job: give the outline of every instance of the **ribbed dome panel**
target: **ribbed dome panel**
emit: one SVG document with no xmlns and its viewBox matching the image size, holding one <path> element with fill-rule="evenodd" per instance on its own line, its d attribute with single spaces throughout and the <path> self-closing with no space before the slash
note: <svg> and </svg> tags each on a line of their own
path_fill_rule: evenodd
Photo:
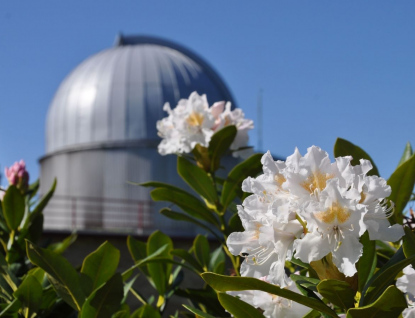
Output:
<svg viewBox="0 0 415 318">
<path fill-rule="evenodd" d="M 156 121 L 166 116 L 162 109 L 164 103 L 168 101 L 173 107 L 181 97 L 188 97 L 193 90 L 201 94 L 206 94 L 210 103 L 221 100 L 232 100 L 230 93 L 217 74 L 199 57 L 185 49 L 164 40 L 136 37 L 136 44 L 120 45 L 101 52 L 85 60 L 65 78 L 56 93 L 49 109 L 46 126 L 46 153 L 49 154 L 57 151 L 97 144 L 103 145 L 116 142 L 157 140 Z"/>
</svg>

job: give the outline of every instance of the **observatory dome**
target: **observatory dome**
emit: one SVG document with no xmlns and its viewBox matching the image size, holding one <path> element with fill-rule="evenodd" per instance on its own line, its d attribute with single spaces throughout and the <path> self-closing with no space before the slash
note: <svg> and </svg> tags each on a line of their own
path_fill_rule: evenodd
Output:
<svg viewBox="0 0 415 318">
<path fill-rule="evenodd" d="M 56 176 L 58 183 L 55 193 L 45 210 L 45 228 L 51 230 L 67 230 L 133 233 L 147 235 L 157 228 L 171 235 L 193 235 L 197 229 L 190 225 L 179 225 L 156 212 L 166 204 L 152 202 L 147 188 L 133 186 L 126 181 L 140 183 L 155 180 L 181 186 L 186 186 L 176 173 L 176 156 L 160 156 L 156 148 L 161 139 L 157 136 L 156 122 L 167 115 L 163 110 L 164 103 L 169 102 L 174 107 L 181 98 L 188 98 L 191 92 L 196 91 L 200 94 L 206 94 L 210 103 L 223 100 L 234 102 L 228 89 L 214 70 L 196 54 L 172 42 L 151 37 L 135 36 L 119 36 L 114 47 L 107 49 L 88 58 L 73 70 L 61 83 L 51 103 L 46 122 L 46 154 L 41 159 L 40 192 L 45 195 Z"/>
<path fill-rule="evenodd" d="M 151 144 L 159 142 L 156 127 L 156 121 L 166 116 L 162 108 L 163 104 L 168 101 L 174 107 L 180 98 L 187 98 L 194 90 L 201 94 L 206 94 L 210 103 L 221 100 L 233 101 L 232 96 L 221 79 L 211 67 L 194 53 L 172 42 L 152 37 L 136 36 L 118 36 L 115 46 L 91 56 L 74 69 L 64 80 L 58 89 L 49 108 L 46 126 L 46 154 L 66 149 L 73 149 L 108 146 L 129 143 Z"/>
</svg>

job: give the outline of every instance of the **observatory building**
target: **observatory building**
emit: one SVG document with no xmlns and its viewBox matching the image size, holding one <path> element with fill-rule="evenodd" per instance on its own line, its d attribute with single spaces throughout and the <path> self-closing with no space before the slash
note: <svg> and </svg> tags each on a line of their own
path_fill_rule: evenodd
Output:
<svg viewBox="0 0 415 318">
<path fill-rule="evenodd" d="M 206 95 L 210 104 L 216 101 L 225 100 L 235 103 L 227 87 L 215 71 L 200 57 L 183 47 L 169 41 L 151 37 L 135 36 L 119 36 L 114 46 L 88 58 L 73 70 L 61 83 L 49 107 L 46 123 L 46 154 L 40 159 L 41 169 L 41 194 L 45 194 L 56 176 L 58 183 L 54 196 L 45 210 L 45 229 L 124 233 L 148 235 L 157 228 L 171 235 L 195 235 L 195 228 L 185 223 L 171 222 L 157 211 L 167 203 L 155 203 L 150 200 L 149 189 L 131 185 L 127 181 L 139 183 L 154 180 L 184 186 L 176 171 L 176 156 L 160 156 L 156 150 L 160 139 L 157 135 L 156 122 L 167 115 L 162 108 L 166 101 L 174 107 L 180 98 L 187 98 L 193 90 Z"/>
</svg>

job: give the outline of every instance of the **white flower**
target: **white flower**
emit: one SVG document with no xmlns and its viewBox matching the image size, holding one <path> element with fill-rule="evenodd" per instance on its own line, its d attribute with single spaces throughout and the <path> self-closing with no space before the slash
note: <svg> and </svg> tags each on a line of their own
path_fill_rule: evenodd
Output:
<svg viewBox="0 0 415 318">
<path fill-rule="evenodd" d="M 404 293 L 408 294 L 412 297 L 415 297 L 415 269 L 410 265 L 408 266 L 403 269 L 403 271 L 404 275 L 398 278 L 396 284 L 397 288 L 398 288 Z"/>
<path fill-rule="evenodd" d="M 172 111 L 168 103 L 164 106 L 164 110 L 168 112 L 169 116 L 157 122 L 157 127 L 159 134 L 163 139 L 159 146 L 159 153 L 163 155 L 173 153 L 188 153 L 192 151 L 196 144 L 200 144 L 203 146 L 207 146 L 213 133 L 212 128 L 216 122 L 211 112 L 205 95 L 200 96 L 195 91 L 187 99 L 181 99 L 176 107 Z"/>
<path fill-rule="evenodd" d="M 362 245 L 359 241 L 359 237 L 366 231 L 366 227 L 363 222 L 363 218 L 366 212 L 364 205 L 359 204 L 360 196 L 352 198 L 347 198 L 347 191 L 343 191 L 339 187 L 339 183 L 337 179 L 327 180 L 327 185 L 319 195 L 319 200 L 308 202 L 301 214 L 307 222 L 307 227 L 309 231 L 302 239 L 298 239 L 294 244 L 296 252 L 296 257 L 303 261 L 308 263 L 321 259 L 328 254 L 332 253 L 334 263 L 342 273 L 348 276 L 352 276 L 356 273 L 356 269 L 355 265 L 362 254 Z"/>
<path fill-rule="evenodd" d="M 239 255 L 245 258 L 240 270 L 242 276 L 260 278 L 258 277 L 268 276 L 269 281 L 284 287 L 287 283 L 284 268 L 286 260 L 292 257 L 294 240 L 302 234 L 303 228 L 299 222 L 293 217 L 285 223 L 279 222 L 276 217 L 271 214 L 267 213 L 258 206 L 258 209 L 248 212 L 242 206 L 238 206 L 238 212 L 245 230 L 244 232 L 234 232 L 228 237 L 227 244 L 230 252 L 234 255 Z M 248 200 L 248 204 L 253 201 Z"/>
<path fill-rule="evenodd" d="M 352 157 L 340 157 L 331 163 L 328 153 L 315 146 L 311 146 L 303 158 L 297 149 L 285 162 L 274 160 L 268 151 L 262 158 L 263 174 L 255 178 L 247 178 L 242 185 L 242 191 L 254 193 L 245 199 L 242 206 L 238 208 L 240 216 L 246 231 L 241 233 L 234 233 L 229 236 L 228 245 L 234 256 L 241 252 L 245 259 L 241 267 L 241 275 L 254 277 L 267 276 L 269 281 L 282 286 L 286 285 L 283 274 L 285 260 L 290 260 L 294 252 L 296 257 L 305 262 L 317 261 L 330 254 L 339 271 L 348 276 L 353 276 L 356 272 L 356 264 L 362 254 L 363 245 L 358 240 L 367 230 L 371 239 L 398 241 L 404 233 L 401 225 L 390 226 L 388 219 L 390 208 L 385 202 L 391 191 L 385 180 L 379 177 L 365 175 L 373 167 L 368 160 L 360 160 L 360 165 L 351 166 Z"/>
<path fill-rule="evenodd" d="M 402 292 L 406 294 L 409 308 L 405 309 L 401 315 L 405 318 L 415 318 L 415 306 L 414 302 L 415 298 L 415 271 L 411 264 L 403 269 L 404 275 L 398 278 L 396 282 L 396 287 L 402 291 Z"/>
<path fill-rule="evenodd" d="M 225 103 L 223 102 L 217 102 L 211 107 L 212 113 L 216 120 L 215 123 L 214 131 L 217 131 L 226 126 L 232 125 L 236 126 L 237 130 L 237 134 L 233 142 L 230 147 L 231 150 L 234 150 L 233 155 L 246 157 L 253 153 L 252 149 L 250 149 L 235 151 L 240 148 L 247 147 L 249 138 L 248 131 L 254 128 L 253 121 L 245 118 L 245 116 L 242 110 L 237 108 L 232 111 L 230 102 Z"/>
<path fill-rule="evenodd" d="M 195 92 L 192 92 L 188 99 L 181 99 L 176 107 L 172 110 L 167 102 L 163 108 L 169 116 L 157 122 L 158 135 L 163 138 L 158 148 L 160 154 L 164 155 L 175 153 L 190 153 L 197 144 L 207 147 L 213 134 L 225 126 L 234 125 L 237 129 L 237 134 L 230 148 L 233 152 L 234 156 L 246 156 L 251 154 L 253 150 L 247 149 L 238 150 L 247 146 L 248 142 L 248 131 L 253 128 L 253 121 L 244 118 L 244 113 L 239 109 L 231 110 L 231 103 L 217 102 L 210 109 L 205 95 L 199 95 Z"/>
<path fill-rule="evenodd" d="M 246 290 L 248 291 L 227 292 L 232 295 L 237 296 L 242 300 L 250 304 L 256 308 L 259 308 L 263 310 L 263 315 L 268 318 L 278 318 L 276 317 L 293 318 L 302 317 L 308 313 L 311 309 L 294 301 L 275 295 L 265 292 L 257 290 Z M 290 280 L 288 285 L 285 288 L 294 292 L 300 293 L 295 284 Z M 261 280 L 268 281 L 265 277 Z"/>
</svg>

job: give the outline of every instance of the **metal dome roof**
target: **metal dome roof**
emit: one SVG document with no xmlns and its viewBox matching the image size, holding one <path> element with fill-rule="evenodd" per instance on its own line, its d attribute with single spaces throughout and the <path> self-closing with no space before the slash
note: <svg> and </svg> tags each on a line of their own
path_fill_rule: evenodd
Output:
<svg viewBox="0 0 415 318">
<path fill-rule="evenodd" d="M 47 155 L 60 151 L 97 147 L 111 147 L 115 145 L 153 145 L 158 143 L 156 121 L 166 116 L 162 108 L 164 103 L 168 101 L 174 107 L 180 98 L 187 98 L 193 90 L 201 94 L 206 94 L 210 103 L 221 100 L 234 101 L 231 95 L 224 83 L 213 69 L 197 55 L 174 43 L 157 38 L 138 36 L 119 36 L 114 47 L 95 54 L 84 61 L 66 77 L 58 89 L 49 108 L 46 126 L 46 151 Z"/>
</svg>

